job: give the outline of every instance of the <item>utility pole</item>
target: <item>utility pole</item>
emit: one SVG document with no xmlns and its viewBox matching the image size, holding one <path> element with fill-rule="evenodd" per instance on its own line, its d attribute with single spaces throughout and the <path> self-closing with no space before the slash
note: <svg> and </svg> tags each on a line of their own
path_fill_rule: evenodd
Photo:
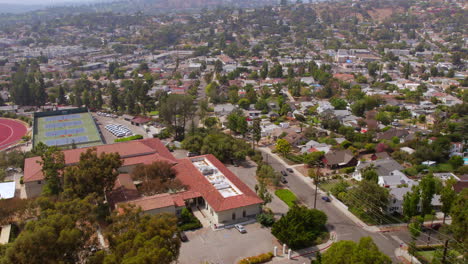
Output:
<svg viewBox="0 0 468 264">
<path fill-rule="evenodd" d="M 447 252 L 448 246 L 448 244 L 449 240 L 448 239 L 445 241 L 443 254 L 442 259 L 442 264 L 447 264 L 446 259 Z"/>
</svg>

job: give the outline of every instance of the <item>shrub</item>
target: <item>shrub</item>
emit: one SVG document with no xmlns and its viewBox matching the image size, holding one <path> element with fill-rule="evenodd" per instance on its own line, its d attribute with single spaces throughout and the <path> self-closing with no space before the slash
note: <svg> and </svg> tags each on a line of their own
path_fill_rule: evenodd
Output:
<svg viewBox="0 0 468 264">
<path fill-rule="evenodd" d="M 302 156 L 291 154 L 286 154 L 285 158 L 286 157 L 289 160 L 295 163 L 303 163 L 304 161 Z"/>
<path fill-rule="evenodd" d="M 238 264 L 255 264 L 264 263 L 270 261 L 274 256 L 275 255 L 271 252 L 266 253 L 262 254 L 261 254 L 257 256 L 249 257 L 240 260 Z"/>
<path fill-rule="evenodd" d="M 275 220 L 273 214 L 262 213 L 262 214 L 257 215 L 257 218 L 256 218 L 259 223 L 266 227 L 271 227 L 275 222 Z"/>
<path fill-rule="evenodd" d="M 340 169 L 340 172 L 343 173 L 350 174 L 348 173 L 353 173 L 355 171 L 355 167 L 353 165 L 352 167 L 348 167 Z"/>
<path fill-rule="evenodd" d="M 114 142 L 123 142 L 135 140 L 143 139 L 143 136 L 138 134 L 136 135 L 135 135 L 123 138 L 115 139 Z"/>
<path fill-rule="evenodd" d="M 181 222 L 179 229 L 183 231 L 195 229 L 203 227 L 200 221 L 186 208 L 183 208 L 181 214 L 180 218 Z"/>
<path fill-rule="evenodd" d="M 278 197 L 290 207 L 292 207 L 296 204 L 297 198 L 294 193 L 287 189 L 280 189 L 275 191 L 275 195 Z"/>
<path fill-rule="evenodd" d="M 24 184 L 24 176 L 21 176 L 20 179 L 20 184 Z"/>
</svg>

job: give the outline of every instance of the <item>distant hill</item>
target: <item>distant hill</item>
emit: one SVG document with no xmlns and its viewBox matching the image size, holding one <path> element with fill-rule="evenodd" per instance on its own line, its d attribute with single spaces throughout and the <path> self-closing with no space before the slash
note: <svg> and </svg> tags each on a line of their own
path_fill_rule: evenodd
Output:
<svg viewBox="0 0 468 264">
<path fill-rule="evenodd" d="M 0 9 L 0 14 L 3 13 L 10 13 L 15 14 L 28 12 L 37 10 L 45 8 L 45 6 L 43 5 L 34 5 L 18 4 L 0 3 L 1 8 Z"/>
</svg>

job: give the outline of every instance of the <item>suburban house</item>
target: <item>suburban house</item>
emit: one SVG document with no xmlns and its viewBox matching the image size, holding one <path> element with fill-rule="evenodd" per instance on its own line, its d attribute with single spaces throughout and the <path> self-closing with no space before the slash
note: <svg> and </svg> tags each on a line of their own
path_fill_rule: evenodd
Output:
<svg viewBox="0 0 468 264">
<path fill-rule="evenodd" d="M 305 145 L 301 147 L 301 153 L 303 153 L 318 152 L 323 151 L 321 152 L 327 153 L 329 152 L 332 146 L 324 143 L 320 143 L 316 141 L 312 140 L 311 140 L 305 144 Z"/>
<path fill-rule="evenodd" d="M 328 168 L 332 169 L 336 169 L 345 167 L 354 166 L 357 164 L 357 160 L 354 156 L 352 152 L 349 150 L 332 150 L 325 154 L 324 159 L 323 157 L 322 161 Z"/>
<path fill-rule="evenodd" d="M 402 187 L 400 188 L 391 188 L 390 191 L 390 196 L 389 203 L 387 207 L 387 209 L 388 213 L 392 213 L 403 214 L 403 207 L 404 195 L 409 192 L 411 192 L 411 187 Z M 440 211 L 441 203 L 440 199 L 440 195 L 434 195 L 434 196 L 431 202 L 432 207 L 437 211 Z M 421 206 L 420 204 L 417 209 L 420 210 Z"/>
<path fill-rule="evenodd" d="M 410 187 L 417 184 L 414 180 L 408 178 L 405 174 L 398 170 L 395 170 L 391 172 L 390 171 L 389 175 L 383 176 L 379 176 L 378 179 L 378 183 L 381 187 L 390 188 L 395 188 L 405 186 Z"/>
<path fill-rule="evenodd" d="M 144 212 L 153 214 L 163 212 L 168 212 L 179 214 L 184 207 L 190 207 L 194 210 L 200 210 L 204 216 L 208 218 L 211 224 L 216 225 L 228 224 L 245 220 L 261 213 L 261 205 L 263 201 L 246 185 L 222 163 L 212 155 L 207 155 L 181 159 L 176 159 L 162 143 L 159 139 L 152 138 L 140 140 L 124 142 L 106 145 L 102 145 L 95 147 L 98 154 L 118 152 L 124 164 L 119 170 L 120 174 L 116 180 L 113 191 L 105 194 L 111 208 L 120 210 L 122 204 L 132 204 L 141 208 Z M 134 168 L 140 164 L 150 164 L 156 161 L 165 161 L 171 163 L 176 172 L 176 177 L 188 188 L 184 191 L 175 193 L 165 193 L 144 197 L 140 195 L 130 175 Z M 42 167 L 38 162 L 40 157 L 25 159 L 24 180 L 27 197 L 30 198 L 39 196 L 45 183 Z M 88 148 L 63 150 L 66 166 L 73 166 L 79 162 L 80 154 L 85 152 Z"/>
<path fill-rule="evenodd" d="M 405 130 L 393 128 L 392 128 L 384 132 L 378 133 L 377 132 L 376 139 L 379 140 L 392 140 L 394 137 L 399 138 L 401 143 L 404 142 L 405 142 L 405 136 L 406 138 L 409 134 L 409 132 Z"/>
<path fill-rule="evenodd" d="M 398 163 L 398 162 L 391 158 L 387 158 L 385 159 L 379 159 L 371 161 L 358 162 L 354 173 L 353 174 L 353 178 L 358 181 L 362 181 L 362 171 L 367 168 L 371 166 L 375 169 L 379 177 L 393 176 L 391 173 L 395 171 L 400 171 L 404 169 L 404 167 Z"/>
</svg>

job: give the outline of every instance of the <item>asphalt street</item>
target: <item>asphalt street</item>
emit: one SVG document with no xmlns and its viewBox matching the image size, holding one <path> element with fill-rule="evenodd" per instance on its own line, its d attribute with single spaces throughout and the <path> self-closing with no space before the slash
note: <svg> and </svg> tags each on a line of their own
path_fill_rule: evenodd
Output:
<svg viewBox="0 0 468 264">
<path fill-rule="evenodd" d="M 399 247 L 401 244 L 391 237 L 392 233 L 385 233 L 387 234 L 369 232 L 365 230 L 352 221 L 352 220 L 333 205 L 322 200 L 319 193 L 317 196 L 317 209 L 321 210 L 327 214 L 328 218 L 328 226 L 331 231 L 335 231 L 338 236 L 338 240 L 352 240 L 357 242 L 361 237 L 370 236 L 374 241 L 381 251 L 390 256 L 396 264 L 397 260 L 395 254 L 395 249 Z M 287 187 L 291 189 L 296 195 L 301 203 L 308 206 L 310 209 L 314 207 L 315 190 L 303 182 L 304 181 L 298 177 L 304 177 L 295 173 L 288 173 L 287 180 L 288 180 Z M 277 171 L 285 170 L 287 168 L 273 156 L 262 151 L 265 160 Z"/>
</svg>

